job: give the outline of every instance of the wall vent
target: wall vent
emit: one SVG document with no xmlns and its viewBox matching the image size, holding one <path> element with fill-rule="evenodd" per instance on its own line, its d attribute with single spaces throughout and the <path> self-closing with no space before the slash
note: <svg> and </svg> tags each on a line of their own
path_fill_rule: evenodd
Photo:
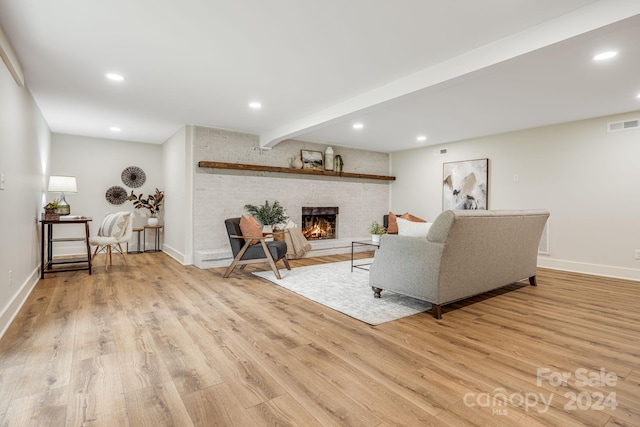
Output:
<svg viewBox="0 0 640 427">
<path fill-rule="evenodd" d="M 435 156 L 446 155 L 447 153 L 447 149 L 445 148 L 441 149 L 437 149 L 433 150 L 433 155 Z"/>
<path fill-rule="evenodd" d="M 634 119 L 632 120 L 622 121 L 618 122 L 614 122 L 608 123 L 608 132 L 616 132 L 620 131 L 631 130 L 640 128 L 640 119 Z"/>
</svg>

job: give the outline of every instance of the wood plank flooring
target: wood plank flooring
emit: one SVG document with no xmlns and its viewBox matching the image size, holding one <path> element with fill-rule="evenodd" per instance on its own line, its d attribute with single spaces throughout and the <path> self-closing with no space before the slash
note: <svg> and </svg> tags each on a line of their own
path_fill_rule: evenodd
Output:
<svg viewBox="0 0 640 427">
<path fill-rule="evenodd" d="M 99 258 L 92 276 L 83 271 L 56 274 L 41 280 L 0 342 L 0 426 L 398 426 L 640 426 L 640 283 L 540 269 L 537 288 L 522 282 L 445 308 L 442 320 L 436 321 L 429 312 L 372 327 L 249 274 L 266 266 L 251 266 L 223 280 L 224 269 L 201 270 L 192 266 L 181 266 L 163 253 L 128 255 L 129 268 L 119 260 L 106 273 Z M 291 261 L 293 267 L 349 259 L 345 255 Z"/>
</svg>

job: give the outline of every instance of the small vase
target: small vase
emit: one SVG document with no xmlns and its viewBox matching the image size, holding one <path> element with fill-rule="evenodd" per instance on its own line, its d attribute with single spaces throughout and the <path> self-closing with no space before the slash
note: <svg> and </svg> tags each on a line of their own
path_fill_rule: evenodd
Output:
<svg viewBox="0 0 640 427">
<path fill-rule="evenodd" d="M 325 170 L 329 170 L 330 171 L 334 170 L 334 153 L 332 147 L 328 147 L 325 151 L 324 160 L 324 166 Z"/>
<path fill-rule="evenodd" d="M 372 243 L 378 245 L 380 244 L 380 241 L 381 235 L 377 234 L 373 234 L 371 235 L 372 241 Z"/>
<path fill-rule="evenodd" d="M 303 164 L 299 156 L 294 156 L 293 158 L 292 156 L 290 163 L 290 167 L 294 169 L 301 169 L 303 165 Z"/>
<path fill-rule="evenodd" d="M 155 226 L 158 225 L 158 218 L 154 216 L 147 218 L 147 225 L 151 226 Z"/>
</svg>

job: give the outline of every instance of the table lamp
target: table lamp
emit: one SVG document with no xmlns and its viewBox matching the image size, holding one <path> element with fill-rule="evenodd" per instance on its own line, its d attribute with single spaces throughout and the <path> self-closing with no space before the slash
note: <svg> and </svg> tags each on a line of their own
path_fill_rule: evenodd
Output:
<svg viewBox="0 0 640 427">
<path fill-rule="evenodd" d="M 69 192 L 76 193 L 77 191 L 76 178 L 72 176 L 50 176 L 49 180 L 48 191 L 51 192 L 61 192 L 59 203 L 58 201 L 59 208 L 55 211 L 61 215 L 70 215 L 70 205 L 66 202 L 65 197 L 65 192 Z"/>
</svg>

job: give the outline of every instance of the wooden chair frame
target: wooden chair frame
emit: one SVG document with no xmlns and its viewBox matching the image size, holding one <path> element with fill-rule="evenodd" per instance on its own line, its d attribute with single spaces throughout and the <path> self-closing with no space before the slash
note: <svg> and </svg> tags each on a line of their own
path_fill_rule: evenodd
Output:
<svg viewBox="0 0 640 427">
<path fill-rule="evenodd" d="M 238 235 L 229 235 L 229 238 L 244 239 L 245 243 L 225 272 L 223 276 L 224 278 L 228 278 L 236 266 L 240 265 L 240 269 L 244 269 L 245 265 L 256 263 L 263 263 L 267 262 L 277 278 L 281 280 L 281 276 L 276 265 L 277 260 L 275 260 L 269 250 L 266 242 L 267 238 L 273 237 L 269 234 L 265 234 L 267 235 L 254 237 Z M 253 240 L 258 240 L 264 250 L 265 258 L 261 258 L 244 260 L 241 259 L 242 257 L 250 246 Z M 282 259 L 282 260 L 287 270 L 291 270 L 286 254 Z"/>
</svg>

